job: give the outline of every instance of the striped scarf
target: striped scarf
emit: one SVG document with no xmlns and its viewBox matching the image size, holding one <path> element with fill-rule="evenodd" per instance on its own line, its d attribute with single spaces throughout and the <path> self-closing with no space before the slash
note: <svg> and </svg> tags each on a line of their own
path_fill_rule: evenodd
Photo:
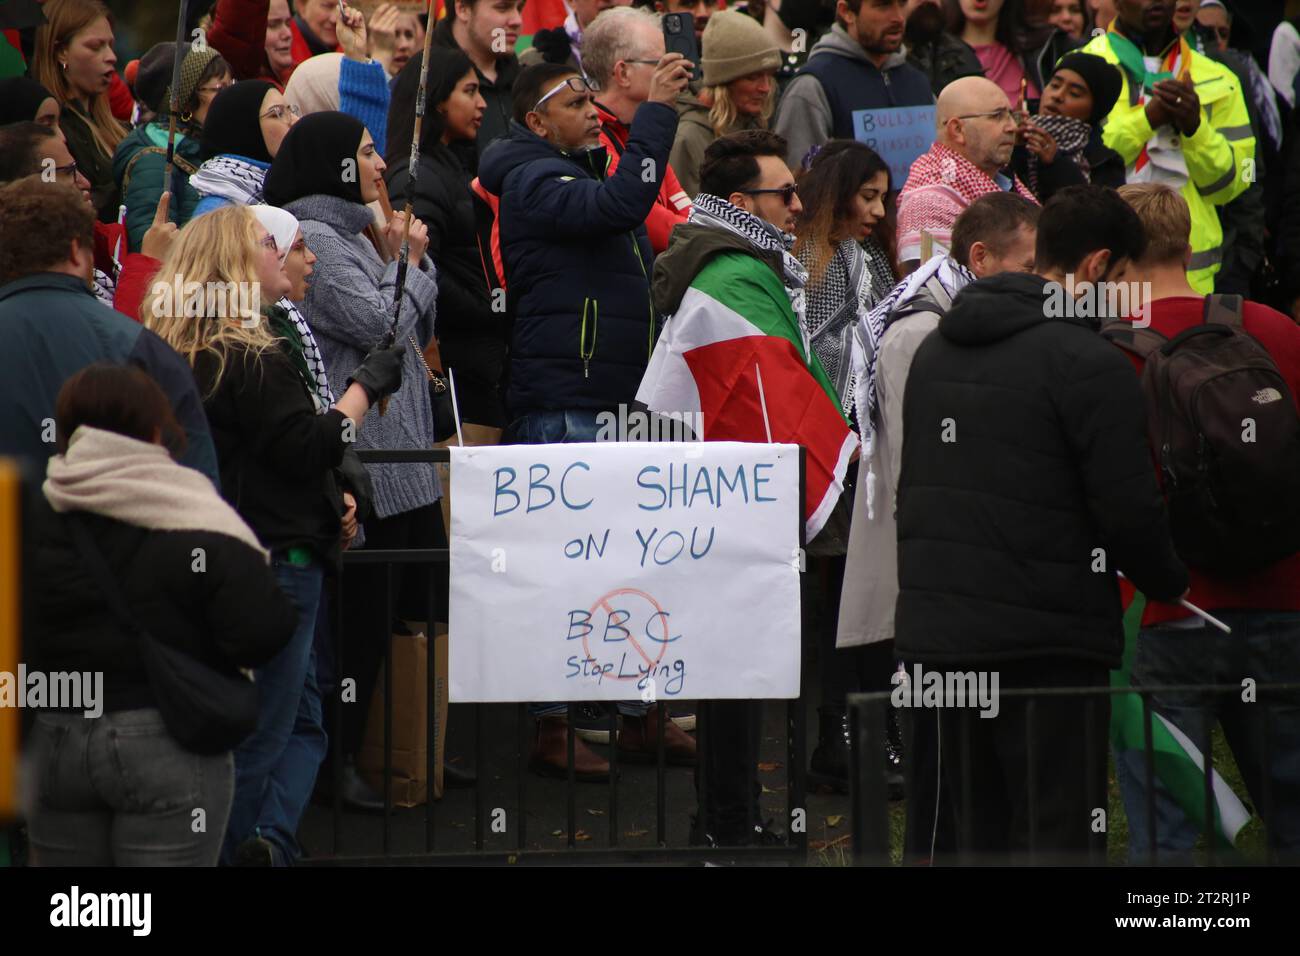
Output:
<svg viewBox="0 0 1300 956">
<path fill-rule="evenodd" d="M 1132 87 L 1139 90 L 1136 106 L 1144 105 L 1156 82 L 1176 78 L 1183 82 L 1190 82 L 1190 71 L 1192 52 L 1186 38 L 1180 34 L 1160 56 L 1160 70 L 1148 71 L 1142 49 L 1118 31 L 1118 18 L 1111 23 L 1107 33 L 1107 39 Z M 1138 154 L 1133 167 L 1135 173 L 1142 172 L 1151 160 L 1148 149 L 1158 140 L 1158 130 Z"/>
</svg>

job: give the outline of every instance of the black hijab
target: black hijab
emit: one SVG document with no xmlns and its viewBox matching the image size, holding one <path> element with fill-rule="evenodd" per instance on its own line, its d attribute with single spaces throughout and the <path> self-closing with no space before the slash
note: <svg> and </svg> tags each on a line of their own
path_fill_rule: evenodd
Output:
<svg viewBox="0 0 1300 956">
<path fill-rule="evenodd" d="M 0 125 L 7 125 L 12 123 L 33 121 L 40 106 L 45 99 L 54 97 L 43 85 L 26 77 L 7 77 L 0 80 Z"/>
<path fill-rule="evenodd" d="M 281 207 L 304 196 L 322 194 L 333 196 L 359 204 L 364 203 L 359 185 L 355 159 L 366 129 L 361 121 L 345 113 L 334 111 L 311 113 L 294 124 L 285 137 L 266 177 L 263 192 L 266 202 Z M 352 161 L 352 176 L 346 176 L 347 161 Z"/>
<path fill-rule="evenodd" d="M 212 102 L 203 125 L 201 144 L 203 160 L 222 154 L 233 154 L 269 163 L 271 159 L 260 124 L 261 107 L 267 92 L 277 87 L 265 80 L 245 80 L 236 83 L 219 92 Z"/>
</svg>

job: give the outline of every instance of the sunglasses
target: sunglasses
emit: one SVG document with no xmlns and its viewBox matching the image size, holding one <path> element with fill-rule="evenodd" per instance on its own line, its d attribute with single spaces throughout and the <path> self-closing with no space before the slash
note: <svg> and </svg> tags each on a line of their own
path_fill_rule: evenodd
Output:
<svg viewBox="0 0 1300 956">
<path fill-rule="evenodd" d="M 791 184 L 783 187 L 759 189 L 740 190 L 743 194 L 750 195 L 761 195 L 765 194 L 780 195 L 784 204 L 788 206 L 792 204 L 794 198 L 797 194 L 798 190 L 797 184 Z"/>
<path fill-rule="evenodd" d="M 532 112 L 538 111 L 543 104 L 548 100 L 566 88 L 577 93 L 587 93 L 594 94 L 600 91 L 600 85 L 596 81 L 584 76 L 573 76 L 560 83 L 540 98 L 532 109 Z"/>
</svg>

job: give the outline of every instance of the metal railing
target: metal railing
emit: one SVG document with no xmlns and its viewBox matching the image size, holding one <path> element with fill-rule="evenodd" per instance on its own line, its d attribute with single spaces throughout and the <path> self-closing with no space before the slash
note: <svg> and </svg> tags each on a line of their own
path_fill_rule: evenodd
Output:
<svg viewBox="0 0 1300 956">
<path fill-rule="evenodd" d="M 1240 684 L 1198 684 L 1190 685 L 1006 689 L 997 694 L 1001 703 L 1024 700 L 1027 827 L 1028 846 L 1019 850 L 973 853 L 970 823 L 973 816 L 971 734 L 981 715 L 975 707 L 911 710 L 910 719 L 947 712 L 954 715 L 944 726 L 960 725 L 955 746 L 945 741 L 940 749 L 943 774 L 957 774 L 955 789 L 950 777 L 940 776 L 936 784 L 950 800 L 956 831 L 941 860 L 903 859 L 904 863 L 1004 864 L 1009 863 L 1099 865 L 1107 863 L 1107 840 L 1099 840 L 1081 855 L 1038 845 L 1037 834 L 1044 807 L 1034 772 L 1035 759 L 1054 743 L 1040 731 L 1037 703 L 1047 698 L 1084 697 L 1083 720 L 1084 781 L 1104 770 L 1114 745 L 1099 746 L 1095 709 L 1122 695 L 1138 695 L 1142 701 L 1142 771 L 1146 845 L 1140 848 L 1142 864 L 1160 864 L 1156 768 L 1153 734 L 1158 708 L 1152 700 L 1166 694 L 1194 695 L 1209 716 L 1192 744 L 1200 750 L 1203 767 L 1200 846 L 1167 862 L 1249 863 L 1236 849 L 1226 846 L 1215 825 L 1219 818 L 1214 783 L 1224 775 L 1215 772 L 1214 731 L 1218 723 L 1211 699 L 1217 695 L 1242 695 Z M 850 694 L 848 700 L 851 731 L 850 792 L 852 859 L 856 865 L 891 865 L 902 855 L 890 823 L 890 807 L 884 774 L 884 748 L 893 693 Z M 1270 826 L 1275 808 L 1272 774 L 1276 713 L 1279 705 L 1294 715 L 1300 683 L 1254 684 L 1255 706 L 1263 708 L 1264 723 L 1256 810 L 1263 826 L 1263 862 L 1273 866 L 1280 862 Z M 905 812 L 917 805 L 916 768 L 910 766 L 905 776 Z M 928 810 L 928 801 L 936 796 L 934 786 L 924 790 Z M 1270 696 L 1278 694 L 1291 695 L 1284 702 Z M 1103 807 L 1108 805 L 1108 793 L 1099 796 Z M 905 749 L 904 762 L 914 759 Z M 1109 839 L 1108 826 L 1100 834 Z"/>
<path fill-rule="evenodd" d="M 390 633 L 383 663 L 384 711 L 384 807 L 380 853 L 359 852 L 349 835 L 342 797 L 343 756 L 341 735 L 343 699 L 336 687 L 332 696 L 333 847 L 326 853 L 316 847 L 307 863 L 329 865 L 669 862 L 702 860 L 772 861 L 799 865 L 807 859 L 807 830 L 788 828 L 797 808 L 805 807 L 806 720 L 803 696 L 786 702 L 788 836 L 782 844 L 728 847 L 670 845 L 664 738 L 667 705 L 658 701 L 658 737 L 655 750 L 655 821 L 653 846 L 624 845 L 620 831 L 620 797 L 617 714 L 609 708 L 610 771 L 604 815 L 608 826 L 605 847 L 578 845 L 578 798 L 574 764 L 576 704 L 568 704 L 568 768 L 565 803 L 566 845 L 562 851 L 528 847 L 528 758 L 534 721 L 524 702 L 517 705 L 515 739 L 517 775 L 512 847 L 488 846 L 488 782 L 484 771 L 489 743 L 485 730 L 486 704 L 473 704 L 473 750 L 478 774 L 474 788 L 472 840 L 468 846 L 440 847 L 437 832 L 440 809 L 433 793 L 438 732 L 433 656 L 430 646 L 427 692 L 426 795 L 422 846 L 397 848 L 393 836 L 393 639 Z M 363 548 L 344 552 L 340 565 L 340 582 L 349 567 L 372 563 L 385 566 L 386 618 L 393 620 L 393 568 L 414 564 L 428 567 L 428 627 L 437 621 L 438 590 L 443 586 L 440 571 L 450 560 L 449 548 L 385 550 Z M 450 463 L 449 450 L 361 450 L 358 455 L 364 463 Z M 702 706 L 697 708 L 697 792 L 707 793 L 706 758 L 710 727 Z M 343 586 L 333 608 L 336 674 L 347 673 L 343 626 Z M 703 802 L 695 821 L 695 840 L 704 839 Z"/>
</svg>

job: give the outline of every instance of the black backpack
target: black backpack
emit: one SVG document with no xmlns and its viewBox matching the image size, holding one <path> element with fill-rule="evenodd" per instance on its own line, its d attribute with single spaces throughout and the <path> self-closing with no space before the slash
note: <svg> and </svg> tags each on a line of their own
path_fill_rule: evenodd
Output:
<svg viewBox="0 0 1300 956">
<path fill-rule="evenodd" d="M 1117 346 L 1141 357 L 1145 362 L 1141 381 L 1146 403 L 1149 438 L 1158 463 L 1175 546 L 1183 560 L 1194 568 L 1221 573 L 1243 573 L 1259 569 L 1300 550 L 1300 422 L 1290 389 L 1266 349 L 1243 329 L 1241 296 L 1206 296 L 1203 323 L 1168 339 L 1153 330 L 1122 322 L 1107 323 L 1101 334 Z"/>
</svg>

